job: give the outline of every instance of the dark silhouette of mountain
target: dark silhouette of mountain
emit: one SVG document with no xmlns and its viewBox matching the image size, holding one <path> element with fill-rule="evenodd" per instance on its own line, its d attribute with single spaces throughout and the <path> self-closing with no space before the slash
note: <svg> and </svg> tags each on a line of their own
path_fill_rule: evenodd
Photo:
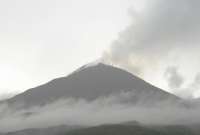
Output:
<svg viewBox="0 0 200 135">
<path fill-rule="evenodd" d="M 189 128 L 182 126 L 165 126 L 151 127 L 135 125 L 104 125 L 102 126 L 94 127 L 82 129 L 78 130 L 70 131 L 64 135 L 195 135 Z"/>
<path fill-rule="evenodd" d="M 128 72 L 122 69 L 100 63 L 93 65 L 86 65 L 77 70 L 71 74 L 65 77 L 55 79 L 43 85 L 28 90 L 16 96 L 3 102 L 14 106 L 20 103 L 22 107 L 28 107 L 48 104 L 59 99 L 70 98 L 79 98 L 91 101 L 95 100 L 100 97 L 106 97 L 110 95 L 119 93 L 124 92 L 130 92 L 134 93 L 131 98 L 128 99 L 128 101 L 133 103 L 150 104 L 154 104 L 163 102 L 168 101 L 178 101 L 181 99 L 176 96 L 162 90 L 150 84 Z"/>
<path fill-rule="evenodd" d="M 177 125 L 169 126 L 149 126 L 134 124 L 113 124 L 109 125 L 104 125 L 93 127 L 69 129 L 69 128 L 64 126 L 56 127 L 41 129 L 25 129 L 27 130 L 18 131 L 10 133 L 0 134 L 1 135 L 198 135 L 199 132 L 196 133 L 198 134 L 193 133 L 193 130 L 185 126 L 175 126 Z"/>
<path fill-rule="evenodd" d="M 197 135 L 199 135 L 200 133 L 200 123 L 195 123 L 190 125 L 189 124 L 190 129 Z"/>
</svg>

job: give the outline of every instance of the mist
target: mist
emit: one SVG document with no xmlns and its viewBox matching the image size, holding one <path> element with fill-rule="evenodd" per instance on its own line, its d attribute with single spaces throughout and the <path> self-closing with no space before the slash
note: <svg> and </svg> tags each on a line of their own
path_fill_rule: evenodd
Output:
<svg viewBox="0 0 200 135">
<path fill-rule="evenodd" d="M 94 126 L 104 124 L 112 124 L 121 123 L 129 121 L 137 121 L 142 124 L 159 125 L 187 124 L 198 123 L 200 122 L 199 115 L 200 108 L 196 107 L 192 109 L 187 108 L 176 105 L 168 101 L 163 102 L 151 107 L 146 106 L 139 103 L 138 104 L 124 103 L 122 101 L 129 97 L 130 93 L 122 93 L 106 97 L 102 97 L 90 102 L 83 99 L 75 99 L 73 98 L 60 100 L 44 106 L 37 106 L 27 109 L 14 110 L 6 105 L 1 105 L 0 112 L 0 132 L 9 132 L 16 131 L 24 129 L 37 128 L 44 128 L 62 125 L 77 126 Z"/>
</svg>

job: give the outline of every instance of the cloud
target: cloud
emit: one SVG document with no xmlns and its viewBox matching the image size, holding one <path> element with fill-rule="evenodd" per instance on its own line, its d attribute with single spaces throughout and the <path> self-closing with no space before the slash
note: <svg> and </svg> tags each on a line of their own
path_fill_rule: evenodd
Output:
<svg viewBox="0 0 200 135">
<path fill-rule="evenodd" d="M 174 65 L 180 67 L 180 70 L 187 72 L 190 74 L 197 71 L 197 68 L 200 64 L 198 60 L 200 56 L 197 50 L 200 49 L 199 45 L 200 41 L 199 39 L 200 29 L 200 14 L 199 16 L 200 8 L 200 1 L 196 0 L 159 0 L 147 1 L 143 0 L 145 4 L 143 10 L 139 11 L 132 9 L 131 12 L 132 22 L 124 31 L 120 32 L 118 37 L 112 44 L 109 50 L 105 51 L 102 57 L 105 62 L 114 64 L 124 68 L 141 77 L 145 79 L 145 75 L 151 71 L 150 75 L 152 79 L 150 81 L 152 81 L 156 71 L 161 71 L 160 76 L 164 72 L 167 67 Z M 190 59 L 191 57 L 196 63 L 191 62 Z M 182 77 L 185 77 L 186 72 Z M 181 79 L 179 78 L 180 83 L 181 83 Z M 156 80 L 155 83 L 160 80 Z"/>
<path fill-rule="evenodd" d="M 166 69 L 165 76 L 166 77 L 169 87 L 173 89 L 176 89 L 181 87 L 184 81 L 184 79 L 180 74 L 178 71 L 179 70 L 175 67 L 169 67 Z"/>
<path fill-rule="evenodd" d="M 114 95 L 107 97 L 100 98 L 94 101 L 89 102 L 82 99 L 66 99 L 60 100 L 44 106 L 38 106 L 27 109 L 23 109 L 15 111 L 5 105 L 0 107 L 0 132 L 4 132 L 13 131 L 31 128 L 43 128 L 61 125 L 73 125 L 91 126 L 103 124 L 114 123 L 118 123 L 130 121 L 138 121 L 144 124 L 189 124 L 195 122 L 199 122 L 199 108 L 189 110 L 175 105 L 171 103 L 169 104 L 163 104 L 160 106 L 150 107 L 146 107 L 138 105 L 134 105 L 120 102 L 124 99 L 131 94 L 123 93 L 118 95 Z"/>
<path fill-rule="evenodd" d="M 193 81 L 191 82 L 193 83 L 191 83 L 185 88 L 181 90 L 181 94 L 184 98 L 184 96 L 187 97 L 192 98 L 193 97 L 198 98 L 199 97 L 200 87 L 200 74 L 198 73 L 195 77 Z"/>
<path fill-rule="evenodd" d="M 179 72 L 178 72 L 176 67 L 170 67 L 166 70 L 165 77 L 167 80 L 169 86 L 173 91 L 175 94 L 183 98 L 188 99 L 198 98 L 199 97 L 200 87 L 200 75 L 199 73 L 195 75 L 194 79 L 190 82 L 192 83 L 186 84 L 188 85 L 183 86 L 183 81 L 184 83 L 185 79 L 183 76 L 181 76 Z"/>
<path fill-rule="evenodd" d="M 15 95 L 17 95 L 13 92 L 4 92 L 0 94 L 0 101 L 3 100 L 13 97 Z M 2 91 L 4 90 L 3 88 Z M 1 88 L 0 90 L 1 92 Z M 7 91 L 8 91 L 8 90 L 7 89 Z"/>
</svg>

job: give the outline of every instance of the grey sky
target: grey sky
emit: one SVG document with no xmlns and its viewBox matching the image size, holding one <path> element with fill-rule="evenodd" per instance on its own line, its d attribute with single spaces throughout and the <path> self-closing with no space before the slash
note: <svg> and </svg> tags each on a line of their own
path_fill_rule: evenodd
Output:
<svg viewBox="0 0 200 135">
<path fill-rule="evenodd" d="M 116 38 L 119 31 L 121 31 L 127 25 L 129 20 L 127 10 L 132 4 L 127 0 L 109 0 L 111 1 L 103 0 L 83 0 L 85 1 L 77 0 L 9 0 L 5 1 L 1 0 L 0 3 L 0 93 L 11 91 L 21 91 L 48 81 L 54 78 L 66 75 L 79 67 L 100 57 L 103 50 L 108 47 L 112 40 Z"/>
</svg>

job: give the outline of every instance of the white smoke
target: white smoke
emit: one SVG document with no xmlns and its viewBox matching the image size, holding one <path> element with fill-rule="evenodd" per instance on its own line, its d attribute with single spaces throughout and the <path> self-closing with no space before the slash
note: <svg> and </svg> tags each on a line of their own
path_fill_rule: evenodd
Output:
<svg viewBox="0 0 200 135">
<path fill-rule="evenodd" d="M 144 77 L 150 71 L 152 76 L 155 76 L 155 72 L 161 70 L 160 76 L 164 73 L 167 68 L 171 66 L 178 66 L 184 74 L 184 79 L 188 79 L 187 73 L 191 75 L 196 74 L 200 65 L 199 59 L 200 57 L 199 52 L 200 46 L 199 48 L 200 39 L 199 41 L 200 29 L 200 1 L 196 0 L 155 0 L 149 1 L 141 0 L 146 3 L 144 8 L 139 12 L 133 9 L 131 14 L 132 18 L 132 23 L 123 31 L 119 35 L 118 39 L 115 40 L 109 50 L 105 51 L 103 55 L 104 61 L 114 64 L 127 69 L 137 75 Z"/>
</svg>

